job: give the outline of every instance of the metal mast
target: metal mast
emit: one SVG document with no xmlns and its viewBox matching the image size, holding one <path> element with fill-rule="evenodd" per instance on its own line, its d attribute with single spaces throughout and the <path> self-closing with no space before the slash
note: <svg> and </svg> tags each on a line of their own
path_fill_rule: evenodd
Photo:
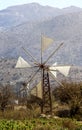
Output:
<svg viewBox="0 0 82 130">
<path fill-rule="evenodd" d="M 49 79 L 49 75 L 48 70 L 47 72 L 44 68 L 43 71 L 43 82 L 42 86 L 43 90 L 43 102 L 42 109 L 41 113 L 50 114 L 52 114 L 52 105 L 51 94 L 50 83 Z"/>
<path fill-rule="evenodd" d="M 42 88 L 42 100 L 41 109 L 41 113 L 50 114 L 52 114 L 52 106 L 51 93 L 50 85 L 49 74 L 46 68 L 45 63 L 43 63 L 43 59 L 42 50 L 42 33 L 41 35 L 41 62 L 40 66 L 41 70 L 42 84 L 41 82 Z"/>
</svg>

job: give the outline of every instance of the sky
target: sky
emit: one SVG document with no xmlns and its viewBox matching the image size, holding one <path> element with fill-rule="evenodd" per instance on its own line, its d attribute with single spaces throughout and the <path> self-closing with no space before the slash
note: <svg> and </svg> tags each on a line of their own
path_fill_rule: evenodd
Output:
<svg viewBox="0 0 82 130">
<path fill-rule="evenodd" d="M 53 6 L 51 7 L 64 8 L 70 6 L 74 6 L 81 7 L 82 9 L 82 0 L 0 0 L 0 10 L 7 8 L 7 7 L 16 5 L 25 4 L 29 3 L 36 2 L 40 4 L 45 6 L 46 5 Z"/>
</svg>

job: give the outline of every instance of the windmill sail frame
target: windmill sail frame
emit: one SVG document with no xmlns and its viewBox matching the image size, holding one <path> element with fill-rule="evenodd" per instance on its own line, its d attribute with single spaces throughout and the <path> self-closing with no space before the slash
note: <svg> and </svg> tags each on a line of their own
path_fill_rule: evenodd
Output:
<svg viewBox="0 0 82 130">
<path fill-rule="evenodd" d="M 63 44 L 62 42 L 51 54 L 46 60 L 43 64 L 42 57 L 43 57 L 42 52 L 42 38 L 44 37 L 41 37 L 41 63 L 38 63 L 36 59 L 37 58 L 33 58 L 35 57 L 31 55 L 33 54 L 31 54 L 23 48 L 23 49 L 27 55 L 28 55 L 33 59 L 34 63 L 35 64 L 36 64 L 39 69 L 38 70 L 27 83 L 31 82 L 32 80 L 39 71 L 40 69 L 41 71 L 41 86 L 42 90 L 41 90 L 42 92 L 42 104 L 40 104 L 41 106 L 41 113 L 50 114 L 52 114 L 52 101 L 51 90 L 50 83 L 49 74 L 51 73 L 56 76 L 56 75 L 55 71 L 57 70 L 61 73 L 65 75 L 63 76 L 67 76 L 70 69 L 70 66 L 68 66 L 68 67 L 64 69 L 65 65 L 64 67 L 62 66 L 63 67 L 59 66 L 59 67 L 55 65 L 56 66 L 51 66 L 51 67 L 46 65 L 49 60 L 60 48 Z M 36 96 L 41 98 L 41 96 L 37 93 L 39 89 L 37 87 L 35 90 L 36 92 L 35 96 Z M 48 38 L 47 37 L 46 41 L 49 40 L 50 44 L 53 40 L 49 38 Z M 30 65 L 25 62 L 26 64 L 26 65 L 22 67 L 30 67 Z M 50 45 L 49 44 L 47 45 L 46 46 L 46 47 Z M 55 78 L 54 78 L 55 80 L 57 79 Z M 20 66 L 19 69 L 21 66 L 20 64 Z M 16 67 L 17 69 L 17 66 Z M 61 83 L 60 84 L 61 86 Z"/>
</svg>

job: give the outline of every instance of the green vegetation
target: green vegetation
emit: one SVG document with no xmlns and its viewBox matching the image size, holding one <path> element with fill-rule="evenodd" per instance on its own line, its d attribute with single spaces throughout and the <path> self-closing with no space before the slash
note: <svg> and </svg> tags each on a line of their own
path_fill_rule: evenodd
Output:
<svg viewBox="0 0 82 130">
<path fill-rule="evenodd" d="M 82 120 L 82 83 L 77 83 L 79 84 L 74 83 L 70 83 L 62 82 L 63 86 L 59 86 L 58 88 L 54 89 L 53 95 L 55 96 L 56 101 L 60 102 L 61 106 L 63 103 L 64 107 L 63 109 L 65 112 L 67 106 L 69 108 L 67 110 L 69 111 L 69 117 L 73 117 L 79 120 Z M 62 115 L 63 117 L 63 113 L 62 111 Z M 68 116 L 68 115 L 64 115 L 67 116 Z"/>
<path fill-rule="evenodd" d="M 77 84 L 75 83 L 70 83 L 62 82 L 63 86 L 60 86 L 54 89 L 53 94 L 53 112 L 52 116 L 47 115 L 43 116 L 40 115 L 40 107 L 38 103 L 39 101 L 40 100 L 32 97 L 28 101 L 26 97 L 21 97 L 19 101 L 20 101 L 20 105 L 13 104 L 13 107 L 11 107 L 12 105 L 10 101 L 10 99 L 12 99 L 16 98 L 14 94 L 11 90 L 9 86 L 9 89 L 8 86 L 4 88 L 1 89 L 0 102 L 0 108 L 4 109 L 4 111 L 1 109 L 0 114 L 0 130 L 82 130 L 82 83 Z M 5 109 L 2 106 L 2 103 L 5 103 L 5 99 L 7 102 L 7 104 L 5 104 Z M 24 106 L 22 107 L 19 106 Z M 5 90 L 5 94 L 4 92 Z M 15 109 L 16 107 L 17 109 Z M 21 108 L 19 109 L 17 108 Z"/>
<path fill-rule="evenodd" d="M 52 119 L 38 118 L 39 119 L 24 120 L 0 120 L 0 130 L 80 130 L 82 129 L 82 125 L 75 120 L 67 119 L 62 119 L 64 120 L 60 119 Z"/>
</svg>

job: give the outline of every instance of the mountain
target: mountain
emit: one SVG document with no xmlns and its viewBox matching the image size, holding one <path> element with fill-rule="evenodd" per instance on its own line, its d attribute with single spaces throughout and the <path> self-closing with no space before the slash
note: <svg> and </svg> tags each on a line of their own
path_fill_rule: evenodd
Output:
<svg viewBox="0 0 82 130">
<path fill-rule="evenodd" d="M 60 43 L 64 43 L 62 47 L 57 51 L 49 61 L 48 64 L 52 64 L 56 62 L 57 62 L 58 65 L 62 64 L 63 65 L 78 65 L 71 69 L 69 76 L 72 82 L 73 81 L 78 81 L 76 82 L 82 81 L 82 66 L 81 68 L 82 62 L 82 9 L 74 6 L 69 7 L 62 9 L 46 6 L 42 6 L 36 3 L 30 3 L 32 4 L 28 4 L 19 6 L 10 7 L 4 10 L 0 11 L 0 83 L 8 83 L 10 82 L 11 84 L 22 81 L 27 81 L 27 79 L 35 72 L 31 68 L 31 73 L 30 70 L 26 69 L 21 70 L 15 69 L 16 62 L 18 57 L 21 56 L 31 64 L 33 64 L 33 61 L 22 48 L 23 47 L 31 53 L 36 58 L 38 62 L 41 60 L 41 35 L 46 36 L 54 40 L 53 44 L 43 53 L 43 61 L 48 58 L 51 53 L 58 47 Z M 37 80 L 39 77 L 38 75 Z"/>
<path fill-rule="evenodd" d="M 17 57 L 20 55 L 26 57 L 26 56 L 22 48 L 22 46 L 26 48 L 28 50 L 36 57 L 40 60 L 40 55 L 41 33 L 51 38 L 55 41 L 51 46 L 45 53 L 44 56 L 44 60 L 45 58 L 45 57 L 49 56 L 49 52 L 50 53 L 56 49 L 58 45 L 62 42 L 64 42 L 64 44 L 62 48 L 60 48 L 60 49 L 51 60 L 52 63 L 56 61 L 59 63 L 69 64 L 82 65 L 81 59 L 82 59 L 82 21 L 82 12 L 75 12 L 77 13 L 73 13 L 56 16 L 55 18 L 41 22 L 33 23 L 28 23 L 28 22 L 17 26 L 6 31 L 1 31 L 0 34 L 0 47 L 1 51 L 0 52 L 0 56 L 9 57 Z"/>
<path fill-rule="evenodd" d="M 43 6 L 37 3 L 29 3 L 31 4 L 27 4 L 18 6 L 7 7 L 9 8 L 0 11 L 0 30 L 4 29 L 2 28 L 7 28 L 12 27 L 17 25 L 22 24 L 26 22 L 33 22 L 44 21 L 50 19 L 59 15 L 70 13 L 82 11 L 82 9 L 78 7 L 75 7 L 73 6 L 62 9 L 57 8 L 48 6 Z"/>
<path fill-rule="evenodd" d="M 1 28 L 0 33 L 0 57 L 12 58 L 10 57 L 16 58 L 21 55 L 21 56 L 26 57 L 26 56 L 22 48 L 22 46 L 31 52 L 33 56 L 37 57 L 38 60 L 40 60 L 41 37 L 41 33 L 42 34 L 53 39 L 55 41 L 54 42 L 50 47 L 44 54 L 44 56 L 43 60 L 48 57 L 51 52 L 55 50 L 61 42 L 64 42 L 64 44 L 56 54 L 51 58 L 50 63 L 57 62 L 60 64 L 82 65 L 81 59 L 82 57 L 82 13 L 82 9 L 77 7 L 73 7 L 73 6 L 67 8 L 61 9 L 54 8 L 47 6 L 42 6 L 38 4 L 34 3 L 32 3 L 30 4 L 18 6 L 10 7 L 5 10 L 0 11 L 0 15 L 2 12 L 2 16 L 4 16 L 6 15 L 5 19 L 3 19 L 3 27 L 0 23 Z M 23 18 L 19 15 L 16 15 L 16 12 L 24 16 Z M 6 20 L 8 20 L 6 23 L 9 25 L 7 26 L 6 27 L 5 21 Z M 16 17 L 17 16 L 17 20 L 15 22 L 14 20 Z M 10 23 L 9 23 L 9 20 L 10 20 L 14 21 Z M 30 57 L 28 57 L 26 58 L 30 60 Z"/>
</svg>

